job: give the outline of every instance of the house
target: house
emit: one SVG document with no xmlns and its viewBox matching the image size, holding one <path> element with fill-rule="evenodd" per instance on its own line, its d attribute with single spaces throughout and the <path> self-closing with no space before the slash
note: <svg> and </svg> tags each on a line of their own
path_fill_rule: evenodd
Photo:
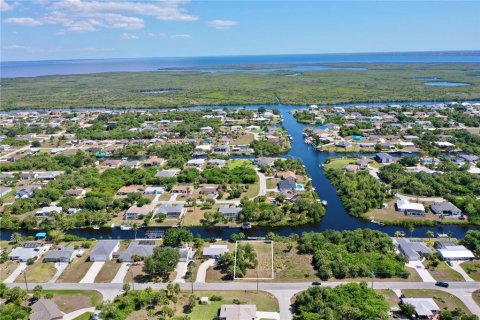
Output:
<svg viewBox="0 0 480 320">
<path fill-rule="evenodd" d="M 49 262 L 54 262 L 56 263 L 61 262 L 68 263 L 73 260 L 75 251 L 73 246 L 60 246 L 55 249 L 52 249 L 47 252 L 44 257 L 44 261 Z"/>
<path fill-rule="evenodd" d="M 126 160 L 128 161 L 123 161 L 121 165 L 124 167 L 135 168 L 140 168 L 141 166 L 141 161 L 135 160 L 129 160 L 131 161 Z"/>
<path fill-rule="evenodd" d="M 290 178 L 296 180 L 296 174 L 294 172 L 290 171 L 280 171 L 275 174 L 275 176 L 278 178 L 284 179 L 288 179 Z"/>
<path fill-rule="evenodd" d="M 53 300 L 49 299 L 44 299 L 42 298 L 37 301 L 31 306 L 31 313 L 28 320 L 52 320 L 63 319 L 64 315 Z"/>
<path fill-rule="evenodd" d="M 161 214 L 166 215 L 166 219 L 180 219 L 184 214 L 186 210 L 186 209 L 183 204 L 179 204 L 175 205 L 171 204 L 163 204 L 157 209 L 156 214 Z"/>
<path fill-rule="evenodd" d="M 28 185 L 20 189 L 15 193 L 15 197 L 18 198 L 28 198 L 33 197 L 35 188 L 36 189 L 41 189 L 42 187 L 42 185 L 38 184 L 30 184 L 32 185 Z"/>
<path fill-rule="evenodd" d="M 64 210 L 63 209 L 62 207 L 54 206 L 49 206 L 39 209 L 35 214 L 35 216 L 45 217 L 52 213 L 60 213 Z"/>
<path fill-rule="evenodd" d="M 436 303 L 432 298 L 402 298 L 400 303 L 412 305 L 415 309 L 416 316 L 420 319 L 432 319 L 437 314 L 440 309 Z"/>
<path fill-rule="evenodd" d="M 438 141 L 434 143 L 436 146 L 442 149 L 450 150 L 454 150 L 455 149 L 455 145 L 449 142 L 445 141 Z"/>
<path fill-rule="evenodd" d="M 258 320 L 257 314 L 256 305 L 250 304 L 252 305 L 242 304 L 230 304 L 228 305 L 221 305 L 218 320 Z"/>
<path fill-rule="evenodd" d="M 419 203 L 412 203 L 405 199 L 400 199 L 395 202 L 396 210 L 405 213 L 406 215 L 415 216 L 425 216 L 425 209 L 423 205 Z"/>
<path fill-rule="evenodd" d="M 86 192 L 86 190 L 84 189 L 70 189 L 66 191 L 65 194 L 66 195 L 68 196 L 81 197 L 85 196 Z"/>
<path fill-rule="evenodd" d="M 199 159 L 192 159 L 188 161 L 187 162 L 187 166 L 199 168 L 203 167 L 206 161 L 206 160 L 201 158 Z"/>
<path fill-rule="evenodd" d="M 160 170 L 156 173 L 155 177 L 160 178 L 167 178 L 176 176 L 180 171 L 179 169 L 171 169 L 169 170 Z"/>
<path fill-rule="evenodd" d="M 122 162 L 122 160 L 113 159 L 109 159 L 104 162 L 105 165 L 111 168 L 119 168 L 121 166 Z"/>
<path fill-rule="evenodd" d="M 0 186 L 0 197 L 6 196 L 8 194 L 12 191 L 12 188 Z"/>
<path fill-rule="evenodd" d="M 97 244 L 93 250 L 92 251 L 89 258 L 92 262 L 100 261 L 101 262 L 110 261 L 112 260 L 113 252 L 117 251 L 121 242 L 118 240 L 99 240 Z"/>
<path fill-rule="evenodd" d="M 210 166 L 218 167 L 222 168 L 226 166 L 227 161 L 222 159 L 210 159 L 212 160 L 208 160 L 207 165 Z"/>
<path fill-rule="evenodd" d="M 202 195 L 210 196 L 215 198 L 218 196 L 219 192 L 219 187 L 216 185 L 206 185 L 208 186 L 204 186 L 199 189 L 199 194 Z"/>
<path fill-rule="evenodd" d="M 180 194 L 189 194 L 193 191 L 192 190 L 190 185 L 177 185 L 172 188 L 171 192 L 175 194 L 175 193 Z"/>
<path fill-rule="evenodd" d="M 146 167 L 158 166 L 162 166 L 166 161 L 165 159 L 157 157 L 151 157 L 149 158 L 143 162 L 143 166 Z"/>
<path fill-rule="evenodd" d="M 335 146 L 343 148 L 347 148 L 352 146 L 352 143 L 351 143 L 347 141 L 339 141 L 335 143 Z"/>
<path fill-rule="evenodd" d="M 192 249 L 192 248 L 187 246 L 179 249 L 180 258 L 179 262 L 188 262 L 192 261 L 195 253 Z"/>
<path fill-rule="evenodd" d="M 209 247 L 203 248 L 202 253 L 203 256 L 208 257 L 218 257 L 225 253 L 229 251 L 228 246 L 226 245 L 210 245 Z"/>
<path fill-rule="evenodd" d="M 373 162 L 373 160 L 365 157 L 363 157 L 359 159 L 354 163 L 359 166 L 363 169 L 368 167 L 369 164 Z"/>
<path fill-rule="evenodd" d="M 288 179 L 281 180 L 278 184 L 278 189 L 280 192 L 287 191 L 294 191 L 296 188 L 296 183 L 294 179 L 292 178 L 286 178 Z"/>
<path fill-rule="evenodd" d="M 394 157 L 386 153 L 377 153 L 375 156 L 375 160 L 380 163 L 385 164 L 389 164 L 394 162 Z"/>
<path fill-rule="evenodd" d="M 436 246 L 438 254 L 441 260 L 448 261 L 462 261 L 473 260 L 475 257 L 472 252 L 462 245 L 457 245 L 453 243 L 445 242 L 436 242 Z"/>
<path fill-rule="evenodd" d="M 216 154 L 227 155 L 229 154 L 231 149 L 229 145 L 219 145 L 214 147 L 214 153 Z"/>
<path fill-rule="evenodd" d="M 234 206 L 231 207 L 227 205 L 220 205 L 218 209 L 219 212 L 222 213 L 224 219 L 238 219 L 238 218 L 242 211 L 242 208 Z"/>
<path fill-rule="evenodd" d="M 128 220 L 135 219 L 142 219 L 145 217 L 150 216 L 153 211 L 154 213 L 155 207 L 154 205 L 144 205 L 140 207 L 136 205 L 132 205 L 126 212 L 123 218 Z"/>
<path fill-rule="evenodd" d="M 143 191 L 143 186 L 129 185 L 131 186 L 124 186 L 120 188 L 117 192 L 117 195 L 127 195 L 131 193 L 140 192 L 138 191 Z"/>
<path fill-rule="evenodd" d="M 436 202 L 431 205 L 431 209 L 433 213 L 445 216 L 460 216 L 463 212 L 457 207 L 450 202 L 449 201 L 445 201 L 443 202 Z"/>
<path fill-rule="evenodd" d="M 345 166 L 345 170 L 348 172 L 350 172 L 354 173 L 358 171 L 359 169 L 360 171 L 360 166 L 355 164 L 349 164 Z"/>
<path fill-rule="evenodd" d="M 156 195 L 163 194 L 165 191 L 164 187 L 160 186 L 150 186 L 145 189 L 144 194 L 149 195 Z"/>
<path fill-rule="evenodd" d="M 253 164 L 260 167 L 263 166 L 273 166 L 274 162 L 279 158 L 265 157 L 260 157 L 258 158 L 253 160 Z"/>
<path fill-rule="evenodd" d="M 136 256 L 144 258 L 152 256 L 154 249 L 156 246 L 154 241 L 134 241 L 129 244 L 127 249 L 123 251 L 113 253 L 112 257 L 119 260 L 121 262 L 134 262 L 134 257 Z"/>
<path fill-rule="evenodd" d="M 428 254 L 432 253 L 432 251 L 424 242 L 418 241 L 411 241 L 407 239 L 397 239 L 396 241 L 398 245 L 399 251 L 407 257 L 409 261 L 419 261 L 420 259 Z"/>
<path fill-rule="evenodd" d="M 38 242 L 27 242 L 12 250 L 8 256 L 10 260 L 25 262 L 32 258 L 36 259 L 48 250 L 48 246 L 46 246 L 42 243 Z"/>
</svg>

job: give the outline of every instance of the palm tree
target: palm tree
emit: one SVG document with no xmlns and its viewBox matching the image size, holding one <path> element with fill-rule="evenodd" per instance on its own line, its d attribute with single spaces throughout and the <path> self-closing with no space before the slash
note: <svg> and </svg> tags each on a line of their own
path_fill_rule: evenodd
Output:
<svg viewBox="0 0 480 320">
<path fill-rule="evenodd" d="M 22 240 L 23 242 L 23 238 L 21 234 L 17 232 L 16 232 L 12 234 L 10 239 L 12 243 L 19 244 Z"/>
<path fill-rule="evenodd" d="M 409 230 L 411 234 L 411 237 L 413 237 L 413 232 L 415 231 L 415 227 L 414 226 L 410 226 Z"/>
<path fill-rule="evenodd" d="M 397 237 L 402 237 L 404 235 L 402 231 L 398 230 L 396 232 L 395 230 L 394 236 Z"/>
<path fill-rule="evenodd" d="M 429 229 L 426 233 L 428 237 L 429 236 L 431 238 L 435 237 L 434 236 L 434 232 L 430 230 Z"/>
<path fill-rule="evenodd" d="M 135 233 L 134 239 L 135 238 L 136 241 L 137 234 L 137 230 L 138 232 L 139 227 L 138 223 L 133 223 L 132 227 L 132 231 L 133 229 Z"/>
</svg>

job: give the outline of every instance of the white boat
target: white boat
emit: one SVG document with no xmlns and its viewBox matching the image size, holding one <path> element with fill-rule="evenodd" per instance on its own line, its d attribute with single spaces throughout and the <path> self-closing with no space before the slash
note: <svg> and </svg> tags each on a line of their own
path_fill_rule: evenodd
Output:
<svg viewBox="0 0 480 320">
<path fill-rule="evenodd" d="M 447 238 L 449 237 L 448 234 L 442 233 L 438 233 L 436 234 L 437 238 Z"/>
<path fill-rule="evenodd" d="M 101 228 L 98 226 L 93 226 L 94 231 L 95 230 L 99 230 Z"/>
<path fill-rule="evenodd" d="M 120 228 L 120 230 L 125 231 L 131 230 L 132 228 L 132 226 L 130 225 L 121 225 Z"/>
<path fill-rule="evenodd" d="M 321 203 L 323 206 L 327 206 L 328 202 L 326 200 L 322 200 Z"/>
<path fill-rule="evenodd" d="M 246 229 L 244 230 L 252 228 L 251 224 L 249 223 L 243 223 L 241 227 L 241 229 Z"/>
</svg>

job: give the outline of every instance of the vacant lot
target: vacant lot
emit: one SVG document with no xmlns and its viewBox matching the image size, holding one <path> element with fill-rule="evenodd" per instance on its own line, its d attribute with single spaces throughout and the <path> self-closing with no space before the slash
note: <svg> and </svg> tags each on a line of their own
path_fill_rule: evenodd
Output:
<svg viewBox="0 0 480 320">
<path fill-rule="evenodd" d="M 316 273 L 311 263 L 312 255 L 301 255 L 297 253 L 297 246 L 296 241 L 290 244 L 283 242 L 277 242 L 279 241 L 273 243 L 274 251 L 274 263 L 275 281 L 311 281 L 318 280 Z"/>
<path fill-rule="evenodd" d="M 183 225 L 188 227 L 189 226 L 198 225 L 202 224 L 200 222 L 204 217 L 204 212 L 198 207 L 188 207 L 188 209 L 185 215 Z"/>
<path fill-rule="evenodd" d="M 100 271 L 97 275 L 95 279 L 96 284 L 97 283 L 110 283 L 113 279 L 117 273 L 121 265 L 122 264 L 114 261 L 106 261 Z"/>
<path fill-rule="evenodd" d="M 410 297 L 415 298 L 415 297 L 422 298 L 433 298 L 437 304 L 441 309 L 446 309 L 453 310 L 456 308 L 460 308 L 468 314 L 472 314 L 470 312 L 463 302 L 455 296 L 443 291 L 438 290 L 422 289 L 409 289 L 407 290 L 402 290 L 402 292 L 406 297 Z"/>
<path fill-rule="evenodd" d="M 238 244 L 250 244 L 254 249 L 256 253 L 257 257 L 258 264 L 256 269 L 247 269 L 247 271 L 244 278 L 273 278 L 273 263 L 272 259 L 273 243 L 272 241 L 239 241 Z"/>
<path fill-rule="evenodd" d="M 28 282 L 38 283 L 42 283 L 47 282 L 54 276 L 57 270 L 54 265 L 55 264 L 50 262 L 45 264 L 41 259 L 36 261 L 33 265 L 28 266 L 25 271 L 26 271 L 26 278 Z M 22 273 L 14 282 L 24 282 L 24 275 Z"/>
<path fill-rule="evenodd" d="M 0 264 L 0 282 L 2 282 L 4 280 L 17 268 L 18 264 L 19 263 L 9 260 L 2 264 Z"/>
<path fill-rule="evenodd" d="M 386 290 L 375 290 L 384 297 L 388 302 L 391 308 L 398 307 L 399 299 L 393 291 L 393 290 L 388 289 Z"/>
<path fill-rule="evenodd" d="M 335 159 L 331 159 L 331 161 L 323 166 L 326 169 L 334 168 L 332 169 L 341 169 L 345 167 L 346 165 L 354 163 L 359 158 L 339 158 Z"/>
<path fill-rule="evenodd" d="M 440 262 L 438 266 L 434 268 L 430 267 L 428 270 L 435 280 L 440 281 L 465 281 L 463 277 L 457 272 L 449 267 L 445 262 L 441 261 Z M 428 267 L 428 261 L 424 261 L 424 266 Z"/>
</svg>

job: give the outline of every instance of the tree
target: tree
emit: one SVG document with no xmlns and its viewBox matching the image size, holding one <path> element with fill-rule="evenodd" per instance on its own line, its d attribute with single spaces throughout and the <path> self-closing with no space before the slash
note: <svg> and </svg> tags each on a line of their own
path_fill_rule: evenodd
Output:
<svg viewBox="0 0 480 320">
<path fill-rule="evenodd" d="M 3 297 L 6 301 L 6 303 L 13 303 L 15 304 L 20 305 L 25 298 L 26 296 L 26 292 L 19 287 L 15 287 L 5 291 Z"/>
<path fill-rule="evenodd" d="M 133 223 L 132 228 L 133 231 L 134 229 L 134 237 L 136 240 L 137 236 L 137 232 L 139 228 L 139 227 L 138 223 Z"/>
<path fill-rule="evenodd" d="M 128 295 L 128 291 L 129 292 L 131 288 L 130 284 L 126 283 L 124 283 L 122 287 L 122 288 L 125 293 L 125 295 Z"/>
<path fill-rule="evenodd" d="M 413 232 L 415 231 L 415 227 L 413 225 L 409 227 L 410 235 L 412 238 L 413 236 Z"/>
<path fill-rule="evenodd" d="M 36 285 L 33 290 L 33 294 L 32 298 L 36 301 L 40 299 L 42 297 L 43 293 L 43 287 L 39 285 Z"/>
<path fill-rule="evenodd" d="M 14 244 L 18 244 L 23 241 L 23 238 L 21 234 L 17 232 L 14 232 L 11 236 L 10 241 L 14 243 Z"/>
<path fill-rule="evenodd" d="M 60 242 L 64 239 L 64 234 L 61 230 L 57 229 L 53 229 L 55 230 L 51 230 L 48 235 L 54 244 L 58 244 Z"/>
<path fill-rule="evenodd" d="M 179 247 L 180 246 L 184 243 L 189 242 L 193 240 L 193 236 L 191 232 L 187 229 L 183 228 L 169 228 L 165 233 L 164 238 L 164 242 L 163 242 L 165 246 L 175 247 Z"/>
<path fill-rule="evenodd" d="M 32 142 L 31 147 L 35 148 L 39 148 L 41 145 L 39 141 L 36 140 Z"/>
<path fill-rule="evenodd" d="M 166 247 L 156 247 L 153 252 L 153 255 L 145 259 L 144 266 L 143 268 L 144 272 L 152 276 L 163 276 L 175 270 L 180 258 L 180 255 L 177 249 Z"/>
<path fill-rule="evenodd" d="M 428 237 L 433 238 L 434 236 L 434 232 L 430 230 L 429 229 L 426 233 Z"/>
<path fill-rule="evenodd" d="M 406 303 L 402 303 L 399 305 L 402 313 L 409 318 L 411 318 L 416 314 L 416 310 L 414 306 L 410 304 Z"/>
</svg>

